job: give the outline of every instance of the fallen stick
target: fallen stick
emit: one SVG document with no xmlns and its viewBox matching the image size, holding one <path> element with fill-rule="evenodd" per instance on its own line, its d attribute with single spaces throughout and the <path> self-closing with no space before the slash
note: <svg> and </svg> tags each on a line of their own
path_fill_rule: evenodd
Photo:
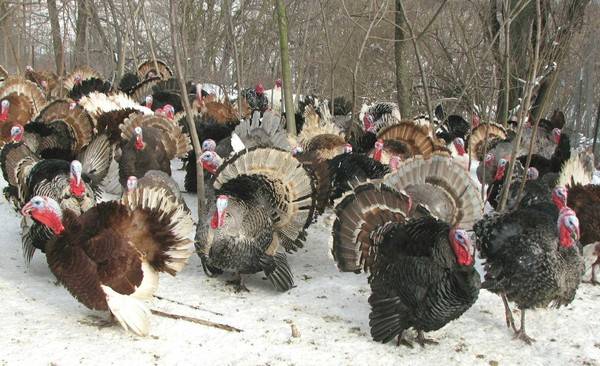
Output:
<svg viewBox="0 0 600 366">
<path fill-rule="evenodd" d="M 178 320 L 183 320 L 194 323 L 207 326 L 216 328 L 231 332 L 242 332 L 243 330 L 224 324 L 212 322 L 207 320 L 169 313 L 154 309 L 151 309 L 152 314 L 163 317 Z"/>
<path fill-rule="evenodd" d="M 184 306 L 197 310 L 211 313 L 212 314 L 220 316 L 223 316 L 223 314 L 218 312 L 203 308 L 199 306 L 192 305 L 180 302 L 176 300 L 169 299 L 158 295 L 153 295 L 154 298 L 161 300 Z"/>
</svg>

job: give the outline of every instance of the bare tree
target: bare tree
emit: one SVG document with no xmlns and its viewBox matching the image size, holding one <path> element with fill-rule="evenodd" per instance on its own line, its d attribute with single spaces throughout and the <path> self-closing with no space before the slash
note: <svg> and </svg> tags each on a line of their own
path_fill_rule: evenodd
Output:
<svg viewBox="0 0 600 366">
<path fill-rule="evenodd" d="M 277 15 L 279 30 L 279 39 L 281 55 L 281 62 L 283 81 L 283 88 L 286 114 L 287 130 L 292 136 L 296 135 L 296 128 L 294 110 L 292 90 L 291 69 L 290 64 L 288 42 L 288 24 L 285 4 L 283 0 L 276 0 Z"/>
</svg>

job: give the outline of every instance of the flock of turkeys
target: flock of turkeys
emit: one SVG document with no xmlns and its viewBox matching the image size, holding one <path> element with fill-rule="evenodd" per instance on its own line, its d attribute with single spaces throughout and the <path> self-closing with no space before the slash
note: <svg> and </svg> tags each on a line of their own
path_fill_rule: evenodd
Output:
<svg viewBox="0 0 600 366">
<path fill-rule="evenodd" d="M 592 284 L 600 250 L 600 187 L 590 184 L 594 167 L 590 153 L 573 148 L 561 112 L 523 127 L 521 150 L 514 150 L 516 124 L 482 123 L 475 113 L 469 122 L 438 107 L 436 122 L 425 118 L 401 119 L 397 105 L 385 102 L 364 106 L 357 120 L 331 115 L 328 103 L 311 96 L 298 98 L 296 115 L 298 136 L 288 136 L 282 116 L 280 81 L 269 92 L 261 85 L 241 91 L 241 108 L 204 85 L 187 83 L 188 96 L 183 95 L 167 64 L 148 60 L 114 86 L 89 66 L 77 68 L 64 78 L 28 67 L 24 75 L 9 75 L 0 66 L 0 162 L 5 182 L 4 196 L 21 218 L 23 254 L 28 263 L 37 250 L 45 254 L 50 270 L 77 300 L 90 309 L 109 311 L 124 328 L 140 335 L 148 335 L 150 311 L 144 302 L 155 294 L 161 272 L 174 276 L 181 271 L 195 251 L 206 274 L 212 277 L 227 272 L 235 274 L 236 291 L 247 291 L 243 278 L 262 271 L 277 292 L 294 288 L 294 275 L 286 257 L 305 245 L 307 231 L 321 214 L 332 216 L 331 252 L 340 272 L 368 272 L 371 336 L 376 341 L 412 345 L 404 331 L 414 328 L 418 344 L 432 343 L 423 333 L 441 328 L 467 311 L 476 301 L 481 288 L 499 294 L 506 309 L 506 321 L 521 341 L 532 342 L 525 330 L 525 311 L 536 308 L 571 304 L 584 274 L 585 259 L 592 259 Z M 171 175 L 171 161 L 180 157 L 185 171 L 184 191 L 196 192 L 198 166 L 202 167 L 207 208 L 195 221 Z M 188 98 L 202 149 L 199 158 L 193 151 L 182 100 Z M 521 308 L 521 326 L 515 326 L 509 302 Z M 475 268 L 476 252 L 483 261 L 483 279 Z M 104 192 L 122 196 L 120 200 L 100 201 Z M 476 164 L 478 183 L 469 175 L 471 164 Z M 529 140 L 534 153 L 528 160 Z"/>
</svg>

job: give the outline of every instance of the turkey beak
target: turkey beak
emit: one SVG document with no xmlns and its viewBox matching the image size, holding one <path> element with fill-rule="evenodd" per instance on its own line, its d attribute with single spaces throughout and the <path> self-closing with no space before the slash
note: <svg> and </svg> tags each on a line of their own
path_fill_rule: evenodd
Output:
<svg viewBox="0 0 600 366">
<path fill-rule="evenodd" d="M 26 217 L 30 217 L 31 215 L 31 211 L 33 206 L 32 206 L 31 202 L 29 202 L 22 208 L 21 213 L 22 215 Z"/>
</svg>

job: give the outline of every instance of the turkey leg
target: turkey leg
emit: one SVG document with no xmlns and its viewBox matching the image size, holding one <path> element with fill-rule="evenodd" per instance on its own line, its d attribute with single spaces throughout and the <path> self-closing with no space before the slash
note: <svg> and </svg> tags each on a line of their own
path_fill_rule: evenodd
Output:
<svg viewBox="0 0 600 366">
<path fill-rule="evenodd" d="M 527 335 L 525 331 L 525 310 L 521 308 L 521 326 L 519 330 L 515 334 L 515 338 L 519 339 L 525 342 L 526 344 L 531 345 L 535 340 Z"/>
<path fill-rule="evenodd" d="M 518 332 L 515 325 L 513 316 L 505 293 L 502 293 L 501 296 L 504 305 L 505 311 L 506 323 L 508 328 L 512 328 L 514 332 Z"/>
<path fill-rule="evenodd" d="M 250 292 L 248 288 L 245 285 L 244 277 L 241 273 L 237 272 L 233 280 L 227 281 L 227 283 L 234 286 L 235 290 L 236 293 L 243 292 Z"/>
<path fill-rule="evenodd" d="M 416 340 L 418 344 L 422 347 L 426 346 L 425 345 L 425 344 L 436 345 L 440 343 L 431 339 L 427 339 L 424 335 L 424 332 L 420 330 L 417 333 L 417 338 Z"/>
<path fill-rule="evenodd" d="M 403 330 L 397 337 L 397 344 L 398 348 L 401 344 L 402 345 L 412 349 L 414 347 L 413 343 L 408 340 L 405 335 L 405 330 Z"/>
</svg>

